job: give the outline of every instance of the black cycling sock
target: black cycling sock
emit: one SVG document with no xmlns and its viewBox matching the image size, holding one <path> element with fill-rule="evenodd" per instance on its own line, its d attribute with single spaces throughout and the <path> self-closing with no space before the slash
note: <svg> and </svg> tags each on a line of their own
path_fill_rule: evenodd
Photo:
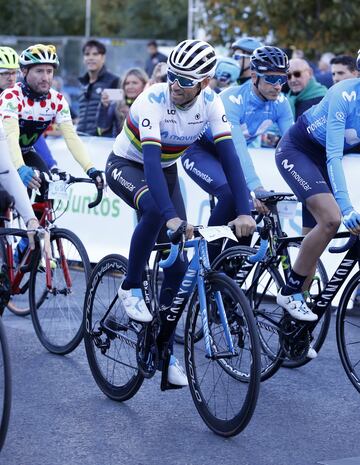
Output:
<svg viewBox="0 0 360 465">
<path fill-rule="evenodd" d="M 285 286 L 283 287 L 281 291 L 282 295 L 289 295 L 299 293 L 303 292 L 302 291 L 302 287 L 307 277 L 308 276 L 302 276 L 298 274 L 292 270 L 290 274 L 289 278 Z"/>
</svg>

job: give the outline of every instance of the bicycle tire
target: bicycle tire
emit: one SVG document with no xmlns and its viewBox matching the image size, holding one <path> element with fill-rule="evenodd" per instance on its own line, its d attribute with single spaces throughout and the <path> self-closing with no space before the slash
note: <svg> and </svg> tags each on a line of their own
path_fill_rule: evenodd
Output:
<svg viewBox="0 0 360 465">
<path fill-rule="evenodd" d="M 22 283 L 22 287 L 23 291 L 21 294 L 12 294 L 12 295 L 6 307 L 13 313 L 18 316 L 28 316 L 30 313 L 30 307 L 28 301 L 29 300 L 28 293 L 29 280 L 30 274 L 28 274 L 25 283 Z M 0 237 L 0 269 L 3 268 L 3 265 L 7 265 L 6 255 L 4 241 L 5 239 L 2 237 Z"/>
<path fill-rule="evenodd" d="M 343 292 L 338 308 L 336 322 L 336 332 L 337 344 L 341 362 L 347 376 L 357 391 L 360 392 L 360 358 L 358 353 L 358 349 L 360 341 L 359 335 L 360 319 L 360 308 L 355 308 L 351 303 L 354 294 L 360 284 L 360 270 L 350 279 Z"/>
<path fill-rule="evenodd" d="M 185 363 L 191 394 L 196 407 L 201 417 L 207 426 L 218 435 L 228 437 L 239 434 L 249 423 L 256 407 L 260 383 L 260 345 L 256 325 L 253 314 L 247 300 L 242 292 L 230 278 L 222 273 L 209 273 L 205 278 L 205 291 L 207 299 L 207 309 L 209 324 L 209 334 L 213 350 L 224 353 L 227 349 L 224 336 L 220 331 L 224 328 L 218 318 L 216 308 L 215 292 L 220 292 L 227 316 L 232 338 L 237 355 L 230 358 L 224 356 L 217 359 L 210 359 L 205 356 L 204 338 L 198 340 L 196 336 L 198 325 L 196 320 L 201 317 L 198 304 L 197 289 L 193 294 L 187 317 L 185 331 Z M 232 390 L 231 394 L 225 391 L 225 387 Z M 218 390 L 220 398 L 215 398 Z"/>
<path fill-rule="evenodd" d="M 85 298 L 84 310 L 85 328 L 84 340 L 88 362 L 93 376 L 98 386 L 105 395 L 116 401 L 126 401 L 135 395 L 142 385 L 144 378 L 139 370 L 136 357 L 137 334 L 127 326 L 128 318 L 122 311 L 116 303 L 117 292 L 127 269 L 127 259 L 119 255 L 112 254 L 105 257 L 96 265 L 91 274 Z M 127 329 L 123 331 L 126 335 L 119 331 L 119 336 L 106 331 L 100 322 L 108 308 L 114 297 L 115 303 L 111 311 L 114 318 L 120 325 L 125 324 Z M 125 355 L 125 348 L 131 348 L 132 344 L 133 350 L 126 361 L 118 360 L 118 357 Z M 132 334 L 127 338 L 129 329 Z"/>
<path fill-rule="evenodd" d="M 282 347 L 280 340 L 280 333 L 278 327 L 270 320 L 280 321 L 284 313 L 283 309 L 276 304 L 276 296 L 278 289 L 282 286 L 283 281 L 276 267 L 269 265 L 258 264 L 253 267 L 245 281 L 243 283 L 242 269 L 247 257 L 256 253 L 256 249 L 245 246 L 236 246 L 223 251 L 214 261 L 213 266 L 215 270 L 222 270 L 241 286 L 246 296 L 252 309 L 257 325 L 261 349 L 261 381 L 265 381 L 274 375 L 280 368 L 284 359 Z"/>
<path fill-rule="evenodd" d="M 10 359 L 9 351 L 3 323 L 0 317 L 0 406 L 1 410 L 0 415 L 0 452 L 3 447 L 6 437 L 9 423 L 11 407 L 11 391 L 12 391 Z"/>
<path fill-rule="evenodd" d="M 324 343 L 329 330 L 331 319 L 331 304 L 326 309 L 326 310 L 320 321 L 316 326 L 312 334 L 313 339 L 311 343 L 312 346 L 317 353 L 319 352 Z M 311 282 L 310 289 L 311 300 L 313 300 L 326 286 L 329 280 L 326 270 L 320 258 L 317 263 L 315 274 L 315 279 Z M 288 358 L 284 359 L 282 366 L 288 368 L 298 368 L 305 365 L 313 359 L 307 358 L 296 360 L 292 360 Z M 287 249 L 294 247 L 299 248 L 301 244 L 290 242 Z"/>
<path fill-rule="evenodd" d="M 83 302 L 91 267 L 86 250 L 80 239 L 72 232 L 66 229 L 55 228 L 50 231 L 50 242 L 52 251 L 51 268 L 51 289 L 47 289 L 45 269 L 41 261 L 41 252 L 39 248 L 35 249 L 35 263 L 38 265 L 33 267 L 30 277 L 29 294 L 30 308 L 33 325 L 40 342 L 49 352 L 60 355 L 64 355 L 73 351 L 80 343 L 83 337 Z"/>
</svg>

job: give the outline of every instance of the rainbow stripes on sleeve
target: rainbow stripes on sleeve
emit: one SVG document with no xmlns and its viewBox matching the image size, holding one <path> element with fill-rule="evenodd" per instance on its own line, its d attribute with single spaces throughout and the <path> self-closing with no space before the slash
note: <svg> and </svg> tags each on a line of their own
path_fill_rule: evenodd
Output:
<svg viewBox="0 0 360 465">
<path fill-rule="evenodd" d="M 224 132 L 226 133 L 222 133 L 215 136 L 215 135 L 213 136 L 214 142 L 215 144 L 222 141 L 232 139 L 232 137 L 231 132 Z"/>
</svg>

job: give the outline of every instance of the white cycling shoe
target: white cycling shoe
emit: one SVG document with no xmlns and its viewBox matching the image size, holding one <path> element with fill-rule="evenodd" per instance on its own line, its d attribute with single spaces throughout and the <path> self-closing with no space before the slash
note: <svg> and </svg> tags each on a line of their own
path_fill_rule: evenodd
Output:
<svg viewBox="0 0 360 465">
<path fill-rule="evenodd" d="M 302 321 L 307 321 L 312 322 L 317 320 L 318 316 L 309 309 L 301 293 L 284 296 L 280 290 L 277 296 L 277 304 L 284 308 L 293 318 Z"/>
<path fill-rule="evenodd" d="M 174 385 L 186 387 L 184 386 L 188 386 L 188 380 L 186 374 L 181 366 L 175 356 L 171 355 L 170 361 L 168 369 L 168 382 Z"/>
<path fill-rule="evenodd" d="M 121 305 L 128 316 L 135 321 L 143 323 L 151 322 L 153 318 L 151 314 L 144 301 L 141 289 L 140 288 L 136 288 L 128 290 L 125 290 L 120 287 L 118 293 L 120 300 Z"/>
</svg>

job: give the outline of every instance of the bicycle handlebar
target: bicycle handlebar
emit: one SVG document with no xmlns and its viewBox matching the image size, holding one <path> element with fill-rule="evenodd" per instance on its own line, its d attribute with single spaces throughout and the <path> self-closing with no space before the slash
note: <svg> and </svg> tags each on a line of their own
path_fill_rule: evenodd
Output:
<svg viewBox="0 0 360 465">
<path fill-rule="evenodd" d="M 336 247 L 334 246 L 329 248 L 329 252 L 332 253 L 341 253 L 345 252 L 351 248 L 355 243 L 358 239 L 358 236 L 356 235 L 351 234 L 347 242 L 342 246 Z"/>
<path fill-rule="evenodd" d="M 169 255 L 166 259 L 162 259 L 158 264 L 163 268 L 167 268 L 173 265 L 176 260 L 179 253 L 180 244 L 179 243 L 183 235 L 186 230 L 186 222 L 184 221 L 178 229 L 177 231 L 168 231 L 168 235 L 171 241 L 171 246 Z M 265 216 L 264 221 L 264 226 L 260 228 L 257 228 L 261 239 L 260 242 L 260 246 L 256 254 L 247 258 L 252 263 L 260 261 L 265 257 L 269 244 L 269 237 L 271 229 L 271 220 Z M 199 235 L 199 229 L 202 227 L 198 226 L 194 228 L 194 235 L 195 237 Z M 177 241 L 175 243 L 174 237 Z M 234 227 L 231 228 L 234 230 Z"/>
<path fill-rule="evenodd" d="M 97 195 L 94 201 L 89 203 L 88 206 L 90 209 L 95 207 L 101 203 L 103 195 L 103 189 L 98 187 L 93 179 L 87 178 L 75 177 L 65 172 L 61 172 L 54 174 L 43 172 L 40 175 L 41 180 L 46 182 L 48 184 L 52 182 L 58 181 L 60 180 L 64 181 L 67 185 L 78 183 L 82 183 L 95 184 L 97 191 Z"/>
</svg>

